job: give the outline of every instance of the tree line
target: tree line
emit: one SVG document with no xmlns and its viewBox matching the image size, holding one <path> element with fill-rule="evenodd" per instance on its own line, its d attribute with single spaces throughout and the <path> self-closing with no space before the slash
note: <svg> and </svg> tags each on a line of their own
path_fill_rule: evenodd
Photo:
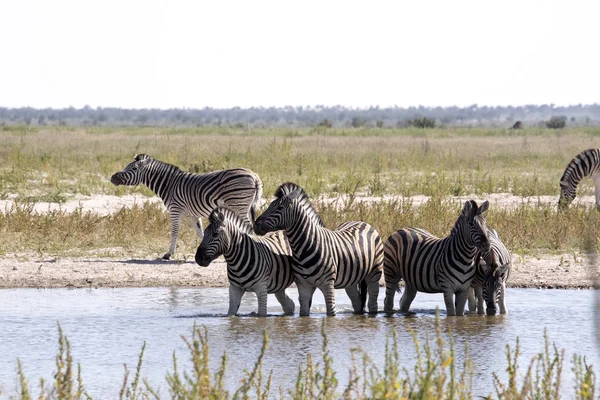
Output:
<svg viewBox="0 0 600 400">
<path fill-rule="evenodd" d="M 128 109 L 112 107 L 54 108 L 37 109 L 28 107 L 14 108 L 0 107 L 0 125 L 80 125 L 103 126 L 125 126 L 129 125 L 187 127 L 212 126 L 267 127 L 285 126 L 290 127 L 377 127 L 384 128 L 413 126 L 422 127 L 445 126 L 500 127 L 515 128 L 531 126 L 550 127 L 579 126 L 600 126 L 600 104 L 560 106 L 551 104 L 516 106 L 479 106 L 475 104 L 468 107 L 385 107 L 352 108 L 341 106 L 302 106 L 233 108 L 221 109 L 208 107 L 200 109 Z M 554 121 L 564 121 L 557 125 Z"/>
</svg>

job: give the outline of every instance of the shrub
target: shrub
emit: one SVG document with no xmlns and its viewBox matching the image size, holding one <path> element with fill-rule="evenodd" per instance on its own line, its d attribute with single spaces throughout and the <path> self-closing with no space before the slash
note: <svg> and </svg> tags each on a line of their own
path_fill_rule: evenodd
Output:
<svg viewBox="0 0 600 400">
<path fill-rule="evenodd" d="M 558 116 L 556 117 L 551 117 L 546 123 L 546 127 L 552 129 L 560 129 L 565 128 L 567 118 L 564 116 Z"/>
<path fill-rule="evenodd" d="M 418 128 L 434 128 L 436 123 L 437 122 L 433 119 L 425 117 L 419 117 L 408 120 L 407 123 L 408 126 L 412 126 Z"/>
</svg>

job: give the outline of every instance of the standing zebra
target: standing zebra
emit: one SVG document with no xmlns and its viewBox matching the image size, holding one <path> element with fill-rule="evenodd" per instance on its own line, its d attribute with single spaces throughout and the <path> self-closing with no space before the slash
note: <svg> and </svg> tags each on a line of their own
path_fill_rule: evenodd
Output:
<svg viewBox="0 0 600 400">
<path fill-rule="evenodd" d="M 218 256 L 223 255 L 227 264 L 228 277 L 230 282 L 229 293 L 229 308 L 228 315 L 236 315 L 243 295 L 245 291 L 255 292 L 258 299 L 258 316 L 266 316 L 267 310 L 267 294 L 274 293 L 286 314 L 294 314 L 295 304 L 286 294 L 284 290 L 294 282 L 294 274 L 291 266 L 292 262 L 291 251 L 285 235 L 282 231 L 273 232 L 263 236 L 254 236 L 252 230 L 252 225 L 227 208 L 220 206 L 209 215 L 209 223 L 204 232 L 204 237 L 196 252 L 195 259 L 198 265 L 206 267 Z"/>
<path fill-rule="evenodd" d="M 407 312 L 418 291 L 429 293 L 443 293 L 448 316 L 463 315 L 470 285 L 475 273 L 474 261 L 477 251 L 487 252 L 490 248 L 485 218 L 482 214 L 487 210 L 489 204 L 486 200 L 479 207 L 475 201 L 471 200 L 464 203 L 462 211 L 448 236 L 441 240 L 425 230 L 416 228 L 404 228 L 392 234 L 384 244 L 384 270 L 386 285 L 386 294 L 384 302 L 384 312 L 392 312 L 395 291 L 399 290 L 399 280 L 404 279 L 405 289 L 400 301 L 400 312 Z"/>
<path fill-rule="evenodd" d="M 327 315 L 336 315 L 336 310 L 334 289 L 344 288 L 351 299 L 354 313 L 363 313 L 368 292 L 369 297 L 368 306 L 369 313 L 377 313 L 377 299 L 383 262 L 383 249 L 381 239 L 377 231 L 370 225 L 364 222 L 345 222 L 333 231 L 326 228 L 311 203 L 308 196 L 302 188 L 293 183 L 283 183 L 275 193 L 275 198 L 264 213 L 255 221 L 255 230 L 258 235 L 277 230 L 284 230 L 292 250 L 293 262 L 292 267 L 296 276 L 296 283 L 298 287 L 301 316 L 309 315 L 313 293 L 317 287 L 321 290 L 325 298 Z"/>
<path fill-rule="evenodd" d="M 175 166 L 155 159 L 145 154 L 139 154 L 123 170 L 114 174 L 111 178 L 111 182 L 115 185 L 133 185 L 143 184 L 147 186 L 161 198 L 170 215 L 172 230 L 170 246 L 168 252 L 164 254 L 162 258 L 167 260 L 174 254 L 182 218 L 186 215 L 193 218 L 195 231 L 202 238 L 202 224 L 199 218 L 208 216 L 211 211 L 217 206 L 217 201 L 221 200 L 234 211 L 251 223 L 253 223 L 257 206 L 262 194 L 262 183 L 258 175 L 248 169 L 240 168 L 217 171 L 205 174 L 197 174 L 187 173 Z"/>
<path fill-rule="evenodd" d="M 593 179 L 595 186 L 595 197 L 597 209 L 600 209 L 600 149 L 586 149 L 572 159 L 566 168 L 560 180 L 560 194 L 558 206 L 560 211 L 567 208 L 576 196 L 576 190 L 578 185 L 583 178 L 589 178 Z"/>
<path fill-rule="evenodd" d="M 476 257 L 476 272 L 471 285 L 468 298 L 469 312 L 472 313 L 484 314 L 484 302 L 487 306 L 485 312 L 488 315 L 495 315 L 497 311 L 496 304 L 499 304 L 500 314 L 506 314 L 507 310 L 505 301 L 506 283 L 508 279 L 512 262 L 511 254 L 502 242 L 498 234 L 494 229 L 488 228 L 488 235 L 490 242 L 490 250 L 485 253 L 479 253 Z"/>
</svg>

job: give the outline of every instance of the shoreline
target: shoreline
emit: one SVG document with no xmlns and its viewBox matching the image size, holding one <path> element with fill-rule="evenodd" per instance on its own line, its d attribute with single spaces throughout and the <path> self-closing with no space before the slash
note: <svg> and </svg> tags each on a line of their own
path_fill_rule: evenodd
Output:
<svg viewBox="0 0 600 400">
<path fill-rule="evenodd" d="M 77 257 L 56 257 L 34 253 L 17 253 L 0 256 L 0 289 L 20 288 L 101 288 L 178 287 L 229 287 L 225 262 L 222 258 L 217 259 L 208 267 L 200 267 L 192 260 L 173 260 L 165 261 L 151 256 L 130 258 L 124 257 L 100 257 L 96 255 Z M 522 256 L 513 254 L 513 264 L 507 284 L 509 288 L 586 289 L 594 289 L 594 282 L 600 282 L 600 270 L 597 265 L 593 268 L 583 255 L 571 254 L 556 255 Z"/>
</svg>

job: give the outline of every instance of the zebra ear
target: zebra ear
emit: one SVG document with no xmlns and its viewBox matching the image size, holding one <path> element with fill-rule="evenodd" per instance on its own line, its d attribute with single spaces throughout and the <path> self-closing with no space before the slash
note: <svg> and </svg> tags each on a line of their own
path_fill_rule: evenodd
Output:
<svg viewBox="0 0 600 400">
<path fill-rule="evenodd" d="M 224 216 L 223 212 L 217 209 L 214 209 L 209 218 L 211 223 L 223 224 L 225 219 Z"/>
<path fill-rule="evenodd" d="M 462 215 L 466 216 L 467 217 L 471 216 L 473 207 L 471 201 L 472 200 L 469 200 L 465 202 L 465 203 L 462 210 Z"/>
<path fill-rule="evenodd" d="M 144 154 L 136 154 L 134 157 L 134 161 L 139 161 L 151 158 L 148 155 Z"/>
<path fill-rule="evenodd" d="M 489 205 L 489 201 L 485 200 L 479 207 L 477 213 L 479 215 L 483 214 L 488 209 Z"/>
<path fill-rule="evenodd" d="M 295 190 L 289 193 L 286 197 L 291 200 L 293 200 L 297 199 L 300 195 L 302 191 L 301 188 L 296 188 Z"/>
<path fill-rule="evenodd" d="M 497 277 L 502 276 L 506 274 L 510 266 L 510 263 L 507 263 L 500 266 L 494 271 L 494 276 Z"/>
</svg>

